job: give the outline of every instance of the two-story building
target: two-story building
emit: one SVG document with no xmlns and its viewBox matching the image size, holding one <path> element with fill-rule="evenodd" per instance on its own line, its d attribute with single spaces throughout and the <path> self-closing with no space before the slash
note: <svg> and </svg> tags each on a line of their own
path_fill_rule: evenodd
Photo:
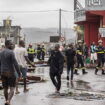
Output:
<svg viewBox="0 0 105 105">
<path fill-rule="evenodd" d="M 85 6 L 83 9 L 82 7 L 79 1 L 80 0 L 74 0 L 74 7 L 75 11 L 74 16 L 75 24 L 79 25 L 83 25 L 84 29 L 84 41 L 85 41 L 87 45 L 89 45 L 93 42 L 96 42 L 94 43 L 98 44 L 98 40 L 102 39 L 103 41 L 104 47 L 105 45 L 105 0 L 85 0 Z"/>
</svg>

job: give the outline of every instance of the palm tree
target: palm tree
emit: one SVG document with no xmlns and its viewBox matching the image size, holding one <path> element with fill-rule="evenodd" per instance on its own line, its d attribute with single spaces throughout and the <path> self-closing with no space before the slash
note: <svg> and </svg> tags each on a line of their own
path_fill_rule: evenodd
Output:
<svg viewBox="0 0 105 105">
<path fill-rule="evenodd" d="M 79 25 L 75 26 L 74 27 L 74 31 L 76 32 L 77 36 L 77 42 L 79 40 L 83 40 L 84 38 L 84 27 Z"/>
</svg>

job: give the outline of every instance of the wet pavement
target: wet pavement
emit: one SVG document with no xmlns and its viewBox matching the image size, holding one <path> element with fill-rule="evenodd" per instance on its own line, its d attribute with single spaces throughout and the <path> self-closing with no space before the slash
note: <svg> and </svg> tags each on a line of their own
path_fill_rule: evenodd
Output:
<svg viewBox="0 0 105 105">
<path fill-rule="evenodd" d="M 105 105 L 105 76 L 103 76 L 101 75 L 101 71 L 99 71 L 98 75 L 94 75 L 94 70 L 88 70 L 89 73 L 86 75 L 82 75 L 82 71 L 81 70 L 79 71 L 80 75 L 78 76 L 74 76 L 74 80 L 73 83 L 67 82 L 66 77 L 66 70 L 64 70 L 64 72 L 62 76 L 62 83 L 61 94 L 55 94 L 55 89 L 53 85 L 50 80 L 49 76 L 48 67 L 37 67 L 35 73 L 31 73 L 28 75 L 34 75 L 41 76 L 41 78 L 46 80 L 46 81 L 39 83 L 29 84 L 28 87 L 30 90 L 29 92 L 25 93 L 23 91 L 23 86 L 19 86 L 20 88 L 19 87 L 20 94 L 14 96 L 12 100 L 12 104 L 10 105 L 78 105 Z M 0 105 L 4 105 L 4 99 L 3 92 L 4 91 L 0 90 Z"/>
</svg>

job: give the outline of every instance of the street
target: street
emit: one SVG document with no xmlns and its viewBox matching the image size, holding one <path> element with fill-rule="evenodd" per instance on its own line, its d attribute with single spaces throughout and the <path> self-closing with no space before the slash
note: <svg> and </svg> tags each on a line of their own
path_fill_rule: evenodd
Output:
<svg viewBox="0 0 105 105">
<path fill-rule="evenodd" d="M 30 90 L 29 92 L 25 93 L 23 91 L 23 87 L 21 86 L 19 86 L 20 94 L 14 96 L 12 100 L 12 104 L 10 105 L 65 105 L 85 105 L 104 105 L 105 101 L 105 95 L 104 97 L 105 91 L 105 76 L 99 75 L 102 73 L 99 71 L 98 75 L 94 75 L 94 70 L 88 70 L 89 73 L 87 75 L 83 75 L 81 74 L 81 70 L 79 71 L 80 75 L 78 76 L 74 76 L 74 80 L 73 84 L 68 83 L 66 79 L 66 71 L 64 68 L 64 72 L 62 76 L 62 82 L 61 95 L 56 94 L 54 93 L 55 91 L 54 87 L 50 80 L 48 70 L 50 68 L 46 67 L 38 67 L 37 66 L 35 74 L 31 73 L 31 75 L 38 75 L 42 77 L 42 78 L 46 80 L 45 82 L 30 84 L 29 83 L 28 87 Z M 4 105 L 4 98 L 3 93 L 4 92 L 0 91 L 0 105 Z M 67 95 L 68 93 L 72 94 L 71 96 Z M 73 94 L 77 94 L 75 95 L 73 97 Z M 87 95 L 88 94 L 87 98 L 85 95 Z M 95 94 L 92 96 L 90 95 Z"/>
</svg>

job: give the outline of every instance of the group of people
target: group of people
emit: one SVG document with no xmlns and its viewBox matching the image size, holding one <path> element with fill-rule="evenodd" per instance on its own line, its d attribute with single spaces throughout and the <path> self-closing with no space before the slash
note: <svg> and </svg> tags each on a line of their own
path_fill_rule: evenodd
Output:
<svg viewBox="0 0 105 105">
<path fill-rule="evenodd" d="M 19 85 L 17 85 L 18 79 L 19 79 L 23 78 L 24 84 L 24 92 L 27 92 L 28 90 L 26 86 L 27 72 L 27 64 L 28 62 L 31 66 L 35 67 L 35 65 L 28 59 L 28 55 L 27 50 L 25 47 L 25 42 L 22 40 L 20 41 L 18 46 L 16 48 L 14 45 L 12 41 L 10 40 L 6 40 L 5 43 L 5 47 L 0 53 L 0 74 L 1 78 L 4 91 L 5 101 L 6 99 L 5 105 L 10 105 L 11 100 L 14 94 L 15 88 L 15 87 Z M 17 94 L 19 92 L 18 90 L 18 86 L 16 89 Z"/>
<path fill-rule="evenodd" d="M 85 62 L 89 57 L 91 61 L 90 64 L 97 63 L 96 67 L 95 68 L 95 74 L 97 74 L 98 70 L 101 69 L 102 71 L 102 75 L 104 75 L 105 73 L 104 68 L 105 56 L 104 58 L 105 52 L 105 50 L 101 40 L 100 39 L 98 47 L 97 47 L 93 41 L 92 45 L 89 47 L 87 47 L 86 44 L 84 46 L 80 40 L 77 45 L 75 45 L 72 43 L 67 46 L 63 51 L 60 51 L 60 45 L 58 44 L 55 45 L 54 49 L 51 50 L 48 62 L 49 67 L 49 73 L 51 80 L 54 85 L 56 89 L 56 93 L 58 93 L 60 92 L 61 84 L 61 76 L 63 72 L 64 65 L 66 64 L 67 68 L 67 80 L 73 82 L 73 78 L 74 74 L 77 75 L 79 75 L 78 71 L 80 68 L 81 67 L 83 76 L 84 75 L 88 73 L 86 70 L 84 61 Z M 32 45 L 29 45 L 28 49 L 26 49 L 25 44 L 25 43 L 23 40 L 19 41 L 19 44 L 16 48 L 14 45 L 12 41 L 10 40 L 6 40 L 5 44 L 5 48 L 0 52 L 0 74 L 4 91 L 5 101 L 6 99 L 5 105 L 10 105 L 11 100 L 14 94 L 15 86 L 16 88 L 16 93 L 19 93 L 18 88 L 18 80 L 22 78 L 23 78 L 24 86 L 24 92 L 26 92 L 29 90 L 26 85 L 27 77 L 27 73 L 28 69 L 27 68 L 27 64 L 29 64 L 34 67 L 35 67 L 34 60 L 33 60 L 36 53 L 35 49 L 32 48 Z M 40 60 L 44 60 L 43 54 L 45 57 L 45 50 L 44 46 L 40 47 L 40 45 L 38 45 L 37 50 L 37 58 Z M 71 77 L 70 74 L 70 70 L 71 72 Z M 10 89 L 10 92 L 7 91 Z M 90 56 L 89 54 L 90 51 Z M 41 57 L 42 54 L 42 59 Z"/>
<path fill-rule="evenodd" d="M 101 69 L 102 71 L 102 75 L 105 75 L 105 70 L 104 66 L 105 60 L 105 46 L 104 48 L 102 40 L 99 40 L 98 43 L 98 45 L 95 44 L 95 42 L 91 42 L 93 43 L 88 47 L 85 43 L 83 46 L 81 40 L 78 44 L 77 49 L 76 47 L 77 59 L 77 63 L 78 61 L 83 63 L 81 64 L 84 69 L 84 65 L 90 67 L 94 67 L 95 69 L 95 74 L 97 75 L 98 70 Z M 79 60 L 78 55 L 81 55 L 82 60 Z M 78 73 L 76 72 L 74 73 L 78 75 Z M 77 67 L 78 69 L 78 66 Z"/>
<path fill-rule="evenodd" d="M 60 49 L 60 45 L 58 43 L 55 47 L 54 50 L 51 51 L 50 57 L 48 61 L 48 63 L 50 66 L 50 77 L 52 81 L 52 82 L 56 88 L 56 92 L 59 93 L 61 86 L 61 76 L 63 72 L 63 67 L 65 64 L 66 61 L 67 71 L 67 80 L 71 80 L 71 82 L 73 82 L 73 78 L 74 74 L 77 75 L 79 75 L 78 70 L 81 69 L 82 69 L 82 74 L 84 75 L 88 73 L 86 70 L 86 60 L 89 59 L 90 59 L 90 64 L 95 64 L 95 74 L 97 75 L 98 70 L 101 69 L 102 71 L 102 75 L 105 75 L 105 70 L 104 66 L 105 58 L 105 48 L 104 48 L 102 40 L 100 40 L 98 41 L 99 45 L 97 47 L 94 42 L 92 43 L 90 47 L 87 47 L 86 44 L 83 44 L 82 41 L 78 41 L 78 44 L 76 46 L 72 43 L 68 45 L 67 46 L 63 51 L 58 50 Z M 71 72 L 71 77 L 70 74 L 70 70 Z"/>
<path fill-rule="evenodd" d="M 105 60 L 105 49 L 102 43 L 103 43 L 102 40 L 100 40 L 98 41 L 99 45 L 97 47 L 94 42 L 92 44 L 90 48 L 91 54 L 90 61 L 91 59 L 91 64 L 96 64 L 94 65 L 98 64 L 97 65 L 95 69 L 95 74 L 97 75 L 98 70 L 101 69 L 102 71 L 102 75 L 105 75 L 105 70 L 104 66 Z"/>
<path fill-rule="evenodd" d="M 98 45 L 95 44 L 95 42 L 91 42 L 93 43 L 89 46 L 88 46 L 80 40 L 79 40 L 77 45 L 74 46 L 74 44 L 72 44 L 72 49 L 74 50 L 76 54 L 74 55 L 76 55 L 75 58 L 75 63 L 74 74 L 79 75 L 78 70 L 78 68 L 79 70 L 81 65 L 82 72 L 83 74 L 87 74 L 86 69 L 85 71 L 86 67 L 91 67 L 93 68 L 94 66 L 95 70 L 95 74 L 97 74 L 98 70 L 101 69 L 102 71 L 102 75 L 105 75 L 104 65 L 105 59 L 105 48 L 104 48 L 102 40 L 100 40 L 98 41 Z M 67 56 L 68 49 L 71 48 L 71 47 L 67 46 L 67 49 L 66 47 L 64 55 Z M 70 55 L 71 54 L 68 54 L 68 58 Z M 71 57 L 70 58 L 71 60 Z M 69 60 L 68 61 L 69 63 Z"/>
<path fill-rule="evenodd" d="M 45 58 L 46 50 L 43 44 L 42 47 L 39 43 L 37 46 L 37 49 L 33 48 L 33 47 L 30 43 L 29 46 L 27 50 L 28 52 L 28 57 L 30 61 L 34 62 L 35 56 L 36 58 L 36 55 L 38 60 L 43 60 L 44 62 Z"/>
</svg>

